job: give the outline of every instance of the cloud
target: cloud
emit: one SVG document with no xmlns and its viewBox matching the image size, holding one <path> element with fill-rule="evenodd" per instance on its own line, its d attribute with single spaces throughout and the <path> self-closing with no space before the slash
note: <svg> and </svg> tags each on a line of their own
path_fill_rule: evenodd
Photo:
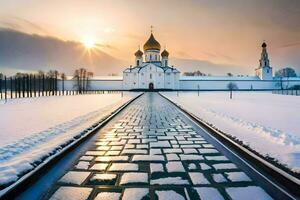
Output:
<svg viewBox="0 0 300 200">
<path fill-rule="evenodd" d="M 80 43 L 72 41 L 64 41 L 57 38 L 46 36 L 42 36 L 35 34 L 33 35 L 9 29 L 1 29 L 0 31 L 0 69 L 9 68 L 12 70 L 26 70 L 30 71 L 35 70 L 42 70 L 46 71 L 51 69 L 55 69 L 68 74 L 72 74 L 75 69 L 80 67 L 84 67 L 92 71 L 97 75 L 106 75 L 110 73 L 121 73 L 125 65 L 129 64 L 124 61 L 117 59 L 96 48 L 88 52 Z"/>
<path fill-rule="evenodd" d="M 7 17 L 2 17 L 0 21 L 0 27 L 14 30 L 27 33 L 35 33 L 44 35 L 48 35 L 48 31 L 41 26 L 34 23 L 28 20 L 22 18 L 11 16 Z"/>
<path fill-rule="evenodd" d="M 285 48 L 290 47 L 299 46 L 300 44 L 300 42 L 294 42 L 292 43 L 288 43 L 280 46 L 279 48 Z"/>
</svg>

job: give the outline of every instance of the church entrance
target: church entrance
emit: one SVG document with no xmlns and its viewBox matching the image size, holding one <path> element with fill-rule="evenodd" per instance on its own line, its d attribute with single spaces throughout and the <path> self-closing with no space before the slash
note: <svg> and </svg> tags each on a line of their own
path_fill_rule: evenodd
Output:
<svg viewBox="0 0 300 200">
<path fill-rule="evenodd" d="M 154 84 L 153 83 L 149 83 L 149 90 L 153 90 L 154 88 Z"/>
</svg>

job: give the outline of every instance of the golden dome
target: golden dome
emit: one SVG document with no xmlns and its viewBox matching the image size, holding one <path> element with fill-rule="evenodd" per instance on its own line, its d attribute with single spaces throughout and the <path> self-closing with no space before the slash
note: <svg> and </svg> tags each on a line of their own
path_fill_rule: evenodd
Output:
<svg viewBox="0 0 300 200">
<path fill-rule="evenodd" d="M 165 49 L 161 54 L 162 57 L 168 57 L 169 56 L 169 52 Z"/>
<path fill-rule="evenodd" d="M 137 50 L 139 51 L 136 51 L 134 55 L 137 57 L 142 57 L 143 56 L 143 52 L 141 50 Z"/>
<path fill-rule="evenodd" d="M 152 33 L 151 33 L 150 37 L 144 45 L 144 47 L 143 45 L 144 51 L 149 50 L 160 50 L 161 47 L 159 43 L 154 37 Z"/>
</svg>

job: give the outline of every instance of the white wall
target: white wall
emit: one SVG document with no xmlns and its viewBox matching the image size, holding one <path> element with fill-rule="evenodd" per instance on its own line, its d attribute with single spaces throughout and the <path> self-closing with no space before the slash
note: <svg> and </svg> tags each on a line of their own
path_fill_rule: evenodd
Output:
<svg viewBox="0 0 300 200">
<path fill-rule="evenodd" d="M 252 85 L 253 90 L 265 90 L 280 89 L 280 80 L 274 80 L 270 81 L 266 80 L 241 80 L 242 78 L 238 80 L 230 79 L 232 80 L 221 80 L 219 79 L 215 80 L 211 77 L 207 80 L 195 80 L 197 79 L 190 80 L 186 79 L 177 81 L 175 80 L 174 85 L 175 83 L 174 89 L 178 88 L 180 90 L 198 90 L 198 85 L 200 86 L 200 90 L 227 90 L 227 85 L 229 82 L 233 82 L 237 84 L 238 88 L 244 90 L 250 90 Z M 123 90 L 123 80 L 90 80 L 90 90 Z M 286 86 L 290 87 L 294 85 L 300 85 L 300 78 L 290 78 L 290 80 L 283 80 L 283 87 L 286 88 Z M 65 83 L 65 90 L 71 90 L 75 89 L 74 86 L 76 84 L 76 80 L 66 80 Z M 169 77 L 170 79 L 179 79 L 179 74 Z M 62 81 L 59 81 L 58 85 L 60 90 L 62 87 Z M 179 82 L 179 86 L 175 85 Z M 169 81 L 166 78 L 165 81 Z M 138 79 L 138 77 L 135 78 Z"/>
<path fill-rule="evenodd" d="M 265 80 L 180 80 L 179 82 L 180 86 L 180 90 L 198 90 L 198 84 L 200 88 L 200 90 L 227 90 L 227 87 L 228 83 L 233 82 L 237 84 L 239 90 L 250 90 L 252 86 L 253 91 L 254 90 L 267 90 L 280 89 L 280 85 L 279 81 L 275 80 L 269 80 L 271 81 Z M 288 83 L 288 87 L 290 87 L 294 85 L 300 85 L 300 79 L 298 80 L 291 80 L 289 81 L 285 80 L 283 81 L 284 89 Z"/>
<path fill-rule="evenodd" d="M 121 80 L 90 80 L 90 85 L 89 89 L 92 90 L 122 90 L 123 87 L 122 84 L 123 81 Z M 77 89 L 73 86 L 76 85 L 76 81 L 74 80 L 66 80 L 65 82 L 64 80 L 65 90 L 72 90 Z M 62 81 L 59 81 L 58 86 L 61 91 L 62 88 Z"/>
</svg>

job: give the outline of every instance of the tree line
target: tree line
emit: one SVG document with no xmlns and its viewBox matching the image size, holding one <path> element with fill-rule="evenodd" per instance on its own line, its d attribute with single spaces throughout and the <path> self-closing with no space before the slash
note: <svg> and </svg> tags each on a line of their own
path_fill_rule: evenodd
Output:
<svg viewBox="0 0 300 200">
<path fill-rule="evenodd" d="M 88 71 L 84 68 L 80 68 L 74 72 L 72 80 L 76 80 L 73 86 L 72 90 L 65 90 L 65 80 L 67 80 L 65 73 L 61 73 L 56 70 L 51 70 L 47 72 L 39 71 L 36 73 L 23 73 L 19 72 L 12 76 L 6 76 L 0 72 L 0 99 L 15 98 L 30 97 L 45 96 L 64 95 L 77 94 L 81 94 L 85 93 L 89 90 L 90 84 L 90 80 L 93 76 L 93 73 Z M 59 81 L 61 81 L 61 89 L 59 89 L 58 84 Z"/>
</svg>

